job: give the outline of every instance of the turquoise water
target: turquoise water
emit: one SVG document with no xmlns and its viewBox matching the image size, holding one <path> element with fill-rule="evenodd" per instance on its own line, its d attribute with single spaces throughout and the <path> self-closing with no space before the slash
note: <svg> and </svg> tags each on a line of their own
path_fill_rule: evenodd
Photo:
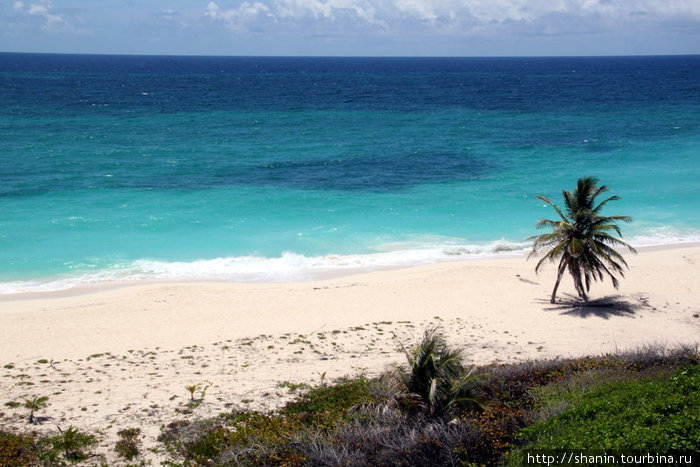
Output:
<svg viewBox="0 0 700 467">
<path fill-rule="evenodd" d="M 700 241 L 700 57 L 512 59 L 336 59 L 76 56 L 0 54 L 0 293 L 62 289 L 99 281 L 148 279 L 303 280 L 331 272 L 510 254 L 525 248 L 538 218 L 555 216 L 535 195 L 540 194 L 559 202 L 561 189 L 572 189 L 580 176 L 595 175 L 622 199 L 608 206 L 608 215 L 632 215 L 634 222 L 623 227 L 626 239 L 635 245 Z"/>
</svg>

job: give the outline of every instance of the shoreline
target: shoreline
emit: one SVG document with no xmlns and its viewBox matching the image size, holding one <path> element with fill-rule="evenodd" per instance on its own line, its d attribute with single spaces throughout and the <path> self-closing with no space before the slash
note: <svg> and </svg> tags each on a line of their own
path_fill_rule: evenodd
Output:
<svg viewBox="0 0 700 467">
<path fill-rule="evenodd" d="M 592 284 L 589 304 L 577 304 L 570 277 L 562 280 L 556 305 L 548 303 L 556 272 L 552 264 L 535 276 L 535 262 L 521 257 L 449 262 L 351 275 L 322 281 L 287 283 L 178 282 L 141 284 L 62 296 L 47 296 L 0 301 L 0 429 L 50 431 L 71 425 L 105 433 L 101 449 L 115 466 L 114 447 L 120 428 L 141 427 L 145 448 L 156 446 L 159 427 L 176 419 L 199 419 L 235 409 L 272 410 L 294 397 L 293 387 L 362 374 L 372 377 L 405 360 L 402 348 L 414 345 L 427 327 L 439 326 L 449 343 L 462 349 L 468 364 L 476 365 L 592 355 L 632 350 L 649 345 L 672 347 L 700 344 L 700 298 L 696 284 L 700 265 L 700 245 L 641 250 L 638 255 L 624 254 L 630 266 L 617 291 L 607 282 Z M 27 426 L 24 409 L 7 409 L 7 402 L 19 402 L 35 396 L 49 396 L 49 406 L 41 412 L 49 421 L 37 426 Z M 184 387 L 197 383 L 207 387 L 206 399 L 193 411 L 185 411 L 189 397 Z"/>
<path fill-rule="evenodd" d="M 529 252 L 529 248 L 520 250 L 514 250 L 501 253 L 496 252 L 472 257 L 456 257 L 452 259 L 445 258 L 411 264 L 401 264 L 373 266 L 368 265 L 344 268 L 328 269 L 324 271 L 312 273 L 305 279 L 275 280 L 240 280 L 220 278 L 145 278 L 117 280 L 99 280 L 94 282 L 82 283 L 57 290 L 35 291 L 25 291 L 13 293 L 0 293 L 0 313 L 2 309 L 2 303 L 6 301 L 66 297 L 103 292 L 116 289 L 140 286 L 144 285 L 220 283 L 225 284 L 289 284 L 318 282 L 383 271 L 394 271 L 441 264 L 509 259 L 522 257 L 526 259 Z M 675 249 L 690 248 L 700 246 L 700 241 L 691 240 L 682 242 L 653 244 L 634 247 L 638 252 L 651 251 L 661 251 Z M 623 255 L 631 253 L 624 250 Z"/>
<path fill-rule="evenodd" d="M 554 266 L 547 266 L 537 276 L 534 272 L 534 260 L 526 261 L 525 257 L 467 260 L 371 271 L 314 281 L 291 282 L 243 283 L 220 281 L 165 281 L 127 282 L 55 292 L 0 297 L 0 314 L 7 324 L 0 333 L 0 355 L 21 357 L 26 350 L 14 327 L 27 331 L 28 326 L 35 328 L 33 339 L 45 344 L 34 345 L 35 350 L 66 352 L 76 358 L 75 343 L 95 344 L 101 340 L 80 331 L 91 328 L 94 335 L 111 335 L 113 329 L 128 337 L 129 344 L 143 349 L 153 340 L 163 345 L 177 345 L 179 341 L 152 334 L 156 323 L 161 322 L 167 330 L 177 325 L 194 327 L 201 332 L 191 335 L 194 340 L 216 340 L 219 334 L 233 333 L 235 337 L 245 337 L 240 327 L 226 322 L 229 314 L 252 328 L 283 328 L 275 317 L 297 312 L 304 319 L 353 324 L 342 316 L 368 314 L 357 307 L 357 297 L 368 302 L 382 297 L 382 310 L 396 321 L 401 313 L 389 310 L 392 306 L 409 308 L 412 316 L 423 316 L 418 307 L 428 310 L 444 305 L 451 316 L 462 316 L 461 305 L 453 295 L 468 292 L 467 296 L 477 293 L 484 307 L 522 306 L 530 309 L 547 308 L 554 274 Z M 654 288 L 667 297 L 667 287 L 657 285 L 669 282 L 666 275 L 679 275 L 673 261 L 655 283 L 649 281 L 648 272 L 659 260 L 643 261 L 653 256 L 668 260 L 679 255 L 698 254 L 700 245 L 663 247 L 643 247 L 638 255 L 626 254 L 630 267 L 617 292 L 608 282 L 593 282 L 590 297 L 605 296 L 638 297 L 654 294 Z M 565 276 L 558 297 L 575 297 L 570 280 Z M 200 322 L 205 318 L 217 323 L 214 333 Z M 505 282 L 510 290 L 497 290 L 496 282 Z M 264 312 L 265 323 L 250 317 Z M 61 332 L 74 336 L 65 342 L 60 339 Z M 391 289 L 398 299 L 393 304 L 387 291 Z M 124 345 L 104 345 L 124 351 Z M 319 305 L 328 307 L 328 314 L 319 310 Z M 698 302 L 691 292 L 687 300 Z M 690 270 L 686 282 L 697 272 Z M 353 289 L 352 293 L 339 293 L 344 289 Z M 340 316 L 332 312 L 333 307 L 341 311 Z M 446 301 L 440 294 L 453 297 Z M 75 329 L 72 323 L 84 323 Z M 439 282 L 436 277 L 450 278 Z M 101 339 L 102 345 L 112 339 Z M 640 258 L 647 266 L 639 266 Z M 643 278 L 646 285 L 637 284 Z M 681 278 L 672 282 L 684 282 Z M 197 326 L 188 325 L 189 320 Z"/>
</svg>

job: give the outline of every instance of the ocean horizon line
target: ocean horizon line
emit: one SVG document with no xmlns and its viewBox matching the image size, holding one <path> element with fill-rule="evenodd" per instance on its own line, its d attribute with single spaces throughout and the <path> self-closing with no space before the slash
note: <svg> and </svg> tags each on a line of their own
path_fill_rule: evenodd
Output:
<svg viewBox="0 0 700 467">
<path fill-rule="evenodd" d="M 4 55 L 36 55 L 77 56 L 118 57 L 146 57 L 205 58 L 269 58 L 292 59 L 410 59 L 558 59 L 581 58 L 599 59 L 614 58 L 642 58 L 647 57 L 651 58 L 668 57 L 700 57 L 700 52 L 687 54 L 662 53 L 652 54 L 625 54 L 591 55 L 587 54 L 575 55 L 253 55 L 243 54 L 239 55 L 219 54 L 176 54 L 101 52 L 80 52 L 0 51 Z"/>
</svg>

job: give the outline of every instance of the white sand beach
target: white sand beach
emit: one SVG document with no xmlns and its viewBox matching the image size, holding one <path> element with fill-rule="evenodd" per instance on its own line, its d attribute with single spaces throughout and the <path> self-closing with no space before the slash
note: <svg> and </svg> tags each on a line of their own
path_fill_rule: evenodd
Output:
<svg viewBox="0 0 700 467">
<path fill-rule="evenodd" d="M 555 306 L 548 302 L 556 271 L 553 264 L 536 276 L 535 261 L 522 258 L 472 260 L 361 274 L 317 282 L 256 284 L 217 283 L 154 283 L 0 298 L 0 428 L 30 428 L 49 431 L 70 425 L 102 432 L 101 451 L 114 463 L 115 434 L 120 428 L 141 427 L 146 448 L 155 445 L 160 425 L 178 418 L 208 417 L 236 407 L 272 409 L 293 397 L 295 383 L 315 384 L 345 375 L 377 375 L 390 364 L 404 361 L 401 345 L 414 345 L 426 327 L 439 325 L 450 343 L 463 349 L 467 360 L 475 364 L 604 353 L 652 344 L 672 346 L 700 343 L 700 245 L 645 249 L 637 255 L 626 255 L 630 268 L 617 291 L 609 282 L 593 283 L 588 306 L 571 306 L 576 300 L 571 279 L 564 277 Z M 49 396 L 48 406 L 37 414 L 45 420 L 35 428 L 26 424 L 26 408 L 8 408 L 6 402 L 20 402 L 33 396 Z M 191 411 L 185 409 L 190 396 L 184 386 L 197 384 L 207 389 L 200 406 Z"/>
</svg>

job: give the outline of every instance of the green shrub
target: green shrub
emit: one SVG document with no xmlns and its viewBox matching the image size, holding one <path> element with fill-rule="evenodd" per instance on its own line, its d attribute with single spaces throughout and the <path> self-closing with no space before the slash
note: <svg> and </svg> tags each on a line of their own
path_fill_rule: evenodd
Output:
<svg viewBox="0 0 700 467">
<path fill-rule="evenodd" d="M 169 424 L 159 438 L 174 456 L 196 464 L 209 463 L 212 459 L 218 466 L 234 460 L 253 465 L 274 465 L 278 464 L 293 465 L 303 462 L 304 457 L 297 452 L 290 440 L 307 431 L 331 429 L 352 419 L 351 408 L 375 401 L 370 392 L 371 382 L 363 377 L 353 380 L 345 379 L 332 386 L 311 389 L 283 407 L 278 413 L 267 414 L 251 411 L 236 411 L 221 415 L 217 419 L 203 422 L 178 422 Z"/>
<path fill-rule="evenodd" d="M 79 462 L 88 458 L 91 455 L 83 450 L 97 443 L 95 435 L 82 432 L 71 424 L 65 431 L 59 428 L 59 435 L 48 438 L 49 443 L 53 446 L 53 451 L 60 451 L 65 459 L 74 462 Z M 55 456 L 51 456 L 53 459 Z"/>
<path fill-rule="evenodd" d="M 16 434 L 4 431 L 0 431 L 0 466 L 9 467 L 22 466 L 31 465 L 37 461 L 37 457 L 38 449 L 35 443 L 35 436 L 32 434 Z"/>
<path fill-rule="evenodd" d="M 140 443 L 139 436 L 141 432 L 139 428 L 131 428 L 127 429 L 122 429 L 117 433 L 120 438 L 115 445 L 115 450 L 117 454 L 127 460 L 131 460 L 138 457 Z"/>
<path fill-rule="evenodd" d="M 650 377 L 632 380 L 606 383 L 572 396 L 576 398 L 568 409 L 557 415 L 539 422 L 522 430 L 521 437 L 528 444 L 524 447 L 529 450 L 588 450 L 669 452 L 674 450 L 696 452 L 700 451 L 700 438 L 698 430 L 700 423 L 700 365 L 696 364 L 677 371 L 671 375 Z"/>
<path fill-rule="evenodd" d="M 295 400 L 285 405 L 280 412 L 281 416 L 295 419 L 305 425 L 319 427 L 331 427 L 344 420 L 348 420 L 349 411 L 353 408 L 362 404 L 368 404 L 376 401 L 371 393 L 371 381 L 363 377 L 356 379 L 343 379 L 331 386 L 319 387 L 310 389 Z"/>
<path fill-rule="evenodd" d="M 96 444 L 96 439 L 94 435 L 82 432 L 71 425 L 66 431 L 59 429 L 59 435 L 40 437 L 35 433 L 12 433 L 5 431 L 0 431 L 0 466 L 5 467 L 42 465 L 43 466 L 63 466 L 67 463 L 80 463 L 92 456 L 84 449 Z"/>
</svg>

